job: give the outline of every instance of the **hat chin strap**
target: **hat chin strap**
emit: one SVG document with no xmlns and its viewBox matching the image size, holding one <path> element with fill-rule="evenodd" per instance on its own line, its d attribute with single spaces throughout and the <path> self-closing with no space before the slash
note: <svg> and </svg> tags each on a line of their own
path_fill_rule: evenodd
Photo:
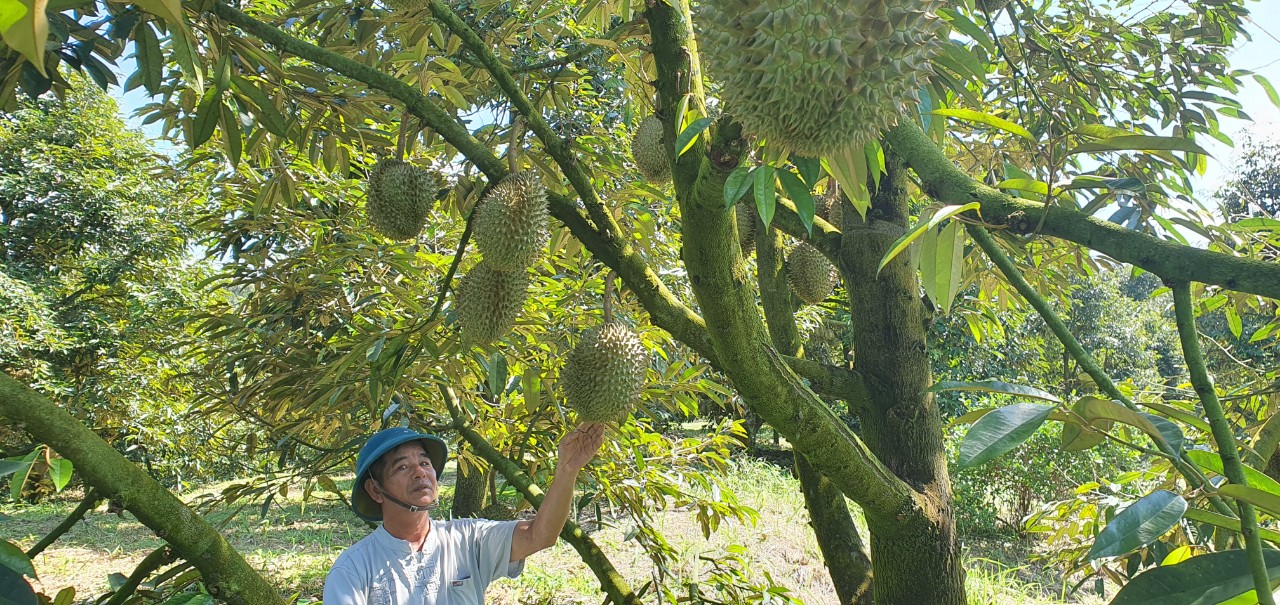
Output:
<svg viewBox="0 0 1280 605">
<path fill-rule="evenodd" d="M 381 487 L 379 482 L 375 480 L 374 483 L 375 489 L 388 500 L 401 507 L 411 512 L 420 512 L 429 510 L 429 506 L 421 506 L 411 505 L 398 499 L 384 491 Z"/>
</svg>

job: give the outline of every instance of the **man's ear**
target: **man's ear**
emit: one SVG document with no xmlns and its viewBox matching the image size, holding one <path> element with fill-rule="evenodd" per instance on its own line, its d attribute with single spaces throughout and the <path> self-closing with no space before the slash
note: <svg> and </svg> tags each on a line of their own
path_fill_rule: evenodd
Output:
<svg viewBox="0 0 1280 605">
<path fill-rule="evenodd" d="M 382 493 L 376 486 L 373 478 L 367 478 L 363 487 L 372 500 L 378 504 L 382 504 L 384 499 Z"/>
</svg>

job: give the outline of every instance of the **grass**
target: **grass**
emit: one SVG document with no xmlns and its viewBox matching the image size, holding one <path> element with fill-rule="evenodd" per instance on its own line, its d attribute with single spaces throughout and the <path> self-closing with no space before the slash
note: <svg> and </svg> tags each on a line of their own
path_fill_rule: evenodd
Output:
<svg viewBox="0 0 1280 605">
<path fill-rule="evenodd" d="M 723 557 L 731 545 L 745 546 L 748 573 L 758 582 L 766 573 L 807 604 L 837 603 L 805 511 L 798 486 L 788 470 L 760 460 L 738 459 L 727 482 L 742 502 L 760 511 L 760 522 L 752 526 L 729 522 L 709 539 L 704 539 L 692 511 L 667 510 L 657 514 L 657 523 L 681 558 L 673 573 L 690 580 L 706 573 L 708 564 L 699 557 Z M 302 503 L 297 489 L 284 498 L 278 496 L 264 517 L 254 505 L 233 516 L 226 509 L 206 516 L 213 523 L 222 524 L 224 537 L 287 594 L 298 594 L 301 602 L 320 599 L 326 571 L 340 551 L 369 532 L 337 499 Z M 109 590 L 108 576 L 113 573 L 129 575 L 144 556 L 163 543 L 127 513 L 120 516 L 105 512 L 104 504 L 33 561 L 40 576 L 36 589 L 52 596 L 65 586 L 75 587 L 77 603 L 88 603 Z M 998 543 L 979 543 L 966 548 L 970 602 L 976 605 L 1094 603 L 1098 600 L 1061 600 L 1061 581 L 1049 570 L 1027 566 L 1027 548 Z M 490 587 L 487 602 L 494 605 L 525 605 L 599 603 L 602 597 L 594 576 L 569 545 L 562 543 L 532 557 L 520 579 L 498 581 Z M 62 500 L 32 505 L 0 504 L 0 537 L 27 549 L 62 520 L 77 504 L 72 494 Z M 592 535 L 631 584 L 636 589 L 652 578 L 653 565 L 635 540 L 627 540 L 626 518 L 596 530 Z M 441 513 L 447 511 L 453 473 L 451 464 L 443 480 Z M 340 489 L 349 489 L 351 477 L 337 483 Z M 224 486 L 207 486 L 205 493 Z"/>
</svg>

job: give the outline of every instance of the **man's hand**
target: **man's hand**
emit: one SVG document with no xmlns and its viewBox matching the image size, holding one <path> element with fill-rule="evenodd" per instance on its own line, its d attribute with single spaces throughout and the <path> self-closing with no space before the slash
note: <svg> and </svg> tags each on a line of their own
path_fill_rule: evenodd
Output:
<svg viewBox="0 0 1280 605">
<path fill-rule="evenodd" d="M 592 460 L 603 443 L 605 424 L 592 422 L 582 424 L 563 438 L 558 447 L 558 453 L 557 470 L 563 470 L 577 473 Z"/>
</svg>

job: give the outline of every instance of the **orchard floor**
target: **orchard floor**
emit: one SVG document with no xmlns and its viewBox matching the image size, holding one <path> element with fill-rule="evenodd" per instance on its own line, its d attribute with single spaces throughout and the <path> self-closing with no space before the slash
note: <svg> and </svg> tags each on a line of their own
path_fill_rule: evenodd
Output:
<svg viewBox="0 0 1280 605">
<path fill-rule="evenodd" d="M 724 557 L 730 544 L 744 547 L 753 581 L 763 583 L 766 573 L 805 604 L 837 603 L 794 479 L 787 471 L 760 460 L 737 461 L 731 483 L 741 502 L 759 510 L 761 520 L 753 526 L 727 522 L 708 541 L 703 537 L 693 511 L 669 509 L 658 515 L 660 527 L 681 558 L 671 572 L 686 579 L 704 575 L 707 564 L 701 557 Z M 291 490 L 286 498 L 277 496 L 264 516 L 259 505 L 247 507 L 232 517 L 226 510 L 206 517 L 215 523 L 225 523 L 222 530 L 227 539 L 287 595 L 297 594 L 299 603 L 319 601 L 326 571 L 339 552 L 370 531 L 334 499 L 301 503 L 299 490 Z M 40 578 L 35 589 L 51 596 L 67 586 L 75 587 L 76 603 L 91 603 L 110 589 L 110 574 L 130 575 L 141 559 L 163 543 L 129 514 L 108 513 L 104 503 L 33 561 Z M 1104 601 L 1096 597 L 1077 594 L 1065 599 L 1063 581 L 1050 570 L 1028 563 L 1028 547 L 1015 543 L 984 542 L 967 547 L 970 603 L 978 605 L 1081 603 L 1095 605 Z M 571 547 L 564 543 L 532 557 L 520 579 L 498 581 L 489 588 L 490 605 L 598 604 L 603 599 L 594 576 Z M 60 500 L 34 505 L 0 504 L 0 537 L 27 549 L 52 529 L 77 505 L 74 492 Z M 652 577 L 654 566 L 635 540 L 627 540 L 627 519 L 619 519 L 616 526 L 599 527 L 592 535 L 631 584 L 637 589 Z M 451 472 L 446 472 L 442 497 L 452 495 Z M 350 476 L 338 486 L 349 488 Z"/>
</svg>

